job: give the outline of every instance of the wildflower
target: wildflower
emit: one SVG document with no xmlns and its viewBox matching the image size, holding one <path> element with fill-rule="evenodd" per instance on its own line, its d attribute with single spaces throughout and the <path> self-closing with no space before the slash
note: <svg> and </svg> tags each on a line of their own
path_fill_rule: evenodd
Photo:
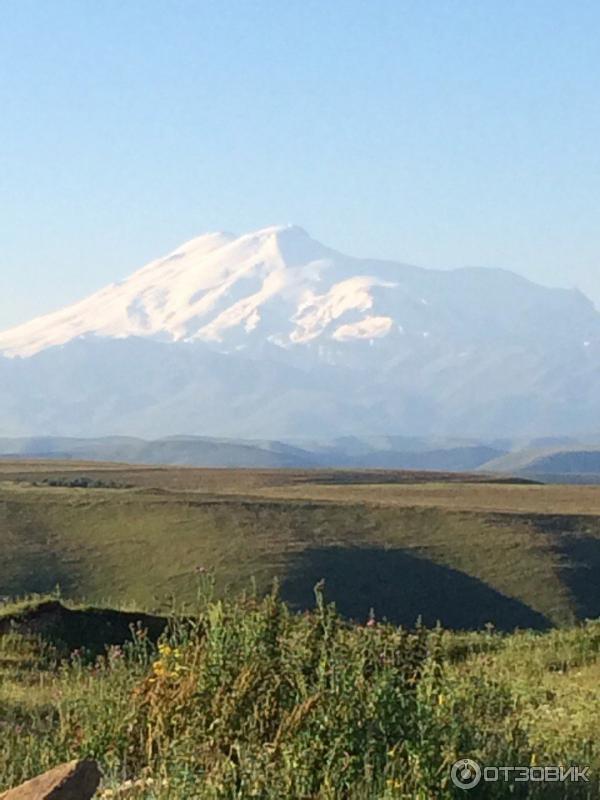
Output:
<svg viewBox="0 0 600 800">
<path fill-rule="evenodd" d="M 161 660 L 157 660 L 152 665 L 154 673 L 158 676 L 162 676 L 166 674 L 167 670 L 165 664 Z"/>
</svg>

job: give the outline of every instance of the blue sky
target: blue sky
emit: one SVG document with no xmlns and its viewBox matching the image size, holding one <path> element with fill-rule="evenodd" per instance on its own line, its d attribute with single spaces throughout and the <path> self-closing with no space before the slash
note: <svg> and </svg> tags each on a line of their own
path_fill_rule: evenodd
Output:
<svg viewBox="0 0 600 800">
<path fill-rule="evenodd" d="M 105 0 L 3 1 L 0 41 L 0 329 L 83 296 L 202 232 L 223 229 L 241 233 L 274 223 L 296 222 L 326 244 L 356 255 L 387 257 L 424 266 L 503 266 L 550 285 L 580 286 L 600 305 L 600 3 L 581 0 L 317 0 Z"/>
</svg>

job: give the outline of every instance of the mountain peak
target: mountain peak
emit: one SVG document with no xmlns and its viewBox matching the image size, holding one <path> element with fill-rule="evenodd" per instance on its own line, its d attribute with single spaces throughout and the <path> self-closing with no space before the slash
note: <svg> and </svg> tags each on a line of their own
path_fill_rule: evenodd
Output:
<svg viewBox="0 0 600 800">
<path fill-rule="evenodd" d="M 481 269 L 434 271 L 387 262 L 350 258 L 319 243 L 297 224 L 272 225 L 240 236 L 225 232 L 205 233 L 142 268 L 120 283 L 110 285 L 80 302 L 0 334 L 0 355 L 27 357 L 46 349 L 89 335 L 118 339 L 135 336 L 170 342 L 204 342 L 224 352 L 261 352 L 265 345 L 298 351 L 313 343 L 322 357 L 332 363 L 366 357 L 362 342 L 397 355 L 417 346 L 444 347 L 453 342 L 466 353 L 474 344 L 499 339 L 521 347 L 554 341 L 564 334 L 588 342 L 597 340 L 600 314 L 572 293 L 547 289 L 524 281 L 498 280 L 498 272 Z"/>
<path fill-rule="evenodd" d="M 220 232 L 206 233 L 76 304 L 0 334 L 0 420 L 6 432 L 91 434 L 113 432 L 161 435 L 178 432 L 229 435 L 328 435 L 359 433 L 449 433 L 463 435 L 563 434 L 594 427 L 600 395 L 597 365 L 600 350 L 600 315 L 589 301 L 573 291 L 545 288 L 504 271 L 483 269 L 431 270 L 396 263 L 348 257 L 321 244 L 296 225 L 273 225 L 241 236 Z"/>
<path fill-rule="evenodd" d="M 283 224 L 268 226 L 253 232 L 246 234 L 247 237 L 264 237 L 273 236 L 278 237 L 284 235 L 292 235 L 298 237 L 309 237 L 309 235 L 303 227 L 290 223 L 287 224 Z"/>
</svg>

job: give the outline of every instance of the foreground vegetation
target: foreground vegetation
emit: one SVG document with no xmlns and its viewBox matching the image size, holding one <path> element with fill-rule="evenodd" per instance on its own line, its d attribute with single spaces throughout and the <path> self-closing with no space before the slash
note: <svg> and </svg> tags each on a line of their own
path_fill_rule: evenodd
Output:
<svg viewBox="0 0 600 800">
<path fill-rule="evenodd" d="M 316 798 L 441 800 L 465 795 L 450 782 L 450 767 L 457 758 L 469 756 L 489 765 L 589 764 L 600 775 L 600 707 L 597 688 L 600 675 L 600 622 L 543 633 L 456 633 L 417 626 L 409 630 L 382 623 L 372 616 L 361 624 L 348 624 L 323 598 L 321 586 L 316 588 L 316 606 L 312 612 L 294 613 L 273 593 L 261 599 L 253 593 L 235 598 L 215 599 L 212 581 L 202 577 L 202 591 L 194 614 L 176 615 L 156 643 L 138 629 L 129 645 L 109 647 L 100 657 L 81 648 L 69 653 L 59 640 L 49 641 L 43 630 L 35 636 L 17 628 L 0 638 L 0 788 L 11 786 L 59 762 L 83 755 L 98 758 L 106 776 L 102 796 L 153 799 Z M 590 784 L 486 784 L 470 794 L 475 797 L 598 798 L 598 779 Z"/>
</svg>

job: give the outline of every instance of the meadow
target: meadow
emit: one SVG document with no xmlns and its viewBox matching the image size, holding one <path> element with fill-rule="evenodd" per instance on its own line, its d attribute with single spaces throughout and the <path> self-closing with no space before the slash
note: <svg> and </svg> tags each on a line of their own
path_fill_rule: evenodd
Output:
<svg viewBox="0 0 600 800">
<path fill-rule="evenodd" d="M 596 487 L 538 485 L 481 477 L 398 472 L 207 470 L 87 464 L 6 462 L 0 465 L 0 593 L 5 599 L 0 618 L 0 791 L 66 759 L 85 755 L 97 758 L 106 774 L 101 796 L 157 800 L 168 798 L 410 798 L 433 800 L 466 796 L 450 782 L 450 769 L 456 758 L 469 757 L 488 765 L 590 765 L 591 783 L 485 783 L 468 794 L 474 797 L 599 798 L 600 630 L 599 616 L 600 492 Z M 145 625 L 129 627 L 145 611 Z M 16 605 L 11 599 L 39 593 Z"/>
<path fill-rule="evenodd" d="M 596 699 L 600 668 L 600 626 L 598 621 L 548 632 L 499 633 L 490 628 L 476 633 L 459 633 L 417 625 L 407 630 L 371 619 L 362 625 L 348 623 L 324 599 L 321 586 L 316 588 L 314 611 L 296 614 L 273 593 L 259 599 L 252 591 L 236 598 L 214 599 L 211 578 L 204 578 L 192 619 L 175 615 L 156 643 L 139 629 L 129 644 L 109 646 L 102 654 L 81 648 L 61 651 L 61 641 L 16 629 L 0 638 L 0 707 L 3 735 L 0 741 L 0 788 L 5 788 L 63 761 L 85 755 L 98 759 L 105 775 L 100 797 L 160 800 L 187 798 L 278 798 L 367 798 L 441 800 L 465 796 L 451 781 L 451 765 L 466 756 L 488 765 L 585 765 L 592 768 L 590 783 L 482 784 L 470 794 L 475 797 L 598 798 L 600 789 L 600 710 Z"/>
<path fill-rule="evenodd" d="M 108 606 L 129 604 L 139 610 L 164 611 L 173 596 L 180 602 L 193 600 L 197 570 L 208 570 L 214 575 L 218 592 L 244 590 L 253 579 L 260 590 L 267 591 L 275 577 L 280 581 L 282 598 L 299 610 L 312 604 L 314 583 L 325 578 L 328 594 L 345 616 L 361 621 L 373 607 L 378 617 L 409 625 L 420 615 L 429 626 L 439 621 L 450 628 L 478 629 L 488 622 L 505 631 L 520 627 L 540 629 L 600 615 L 600 487 L 523 484 L 466 476 L 376 471 L 213 470 L 47 462 L 38 463 L 0 462 L 0 595 L 11 596 L 52 592 L 58 584 L 64 597 Z M 68 485 L 86 478 L 95 488 Z"/>
</svg>

